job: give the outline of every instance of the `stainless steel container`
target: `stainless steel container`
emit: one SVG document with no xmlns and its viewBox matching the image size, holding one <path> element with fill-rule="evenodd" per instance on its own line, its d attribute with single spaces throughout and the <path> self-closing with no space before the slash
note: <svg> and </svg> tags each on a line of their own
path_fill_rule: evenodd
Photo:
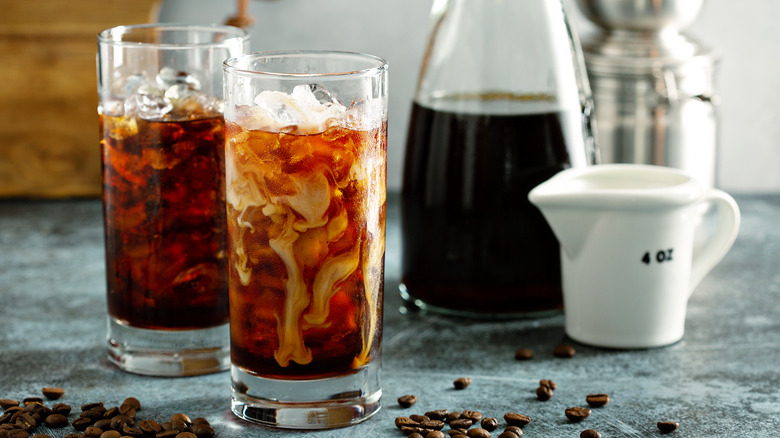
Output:
<svg viewBox="0 0 780 438">
<path fill-rule="evenodd" d="M 662 165 L 686 170 L 710 187 L 714 185 L 718 132 L 717 98 L 713 83 L 719 55 L 683 34 L 681 30 L 693 21 L 702 4 L 701 0 L 662 1 L 654 0 L 577 0 L 584 14 L 602 28 L 599 33 L 582 42 L 593 97 L 601 163 L 637 163 Z"/>
</svg>

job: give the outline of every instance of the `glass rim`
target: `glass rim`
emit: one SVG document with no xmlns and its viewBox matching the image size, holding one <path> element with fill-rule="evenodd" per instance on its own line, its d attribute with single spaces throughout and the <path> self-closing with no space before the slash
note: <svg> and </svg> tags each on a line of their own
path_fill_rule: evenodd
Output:
<svg viewBox="0 0 780 438">
<path fill-rule="evenodd" d="M 126 25 L 122 25 L 109 28 L 103 30 L 97 34 L 98 43 L 119 46 L 126 46 L 130 47 L 139 46 L 147 47 L 168 48 L 215 47 L 222 46 L 236 39 L 245 41 L 249 40 L 250 35 L 246 30 L 234 26 L 218 24 L 194 24 L 173 22 L 171 23 L 150 23 Z M 218 41 L 188 42 L 186 43 L 157 43 L 116 39 L 119 36 L 125 35 L 134 30 L 139 30 L 150 31 L 154 30 L 163 31 L 194 31 L 211 32 L 215 34 L 222 33 L 226 35 L 225 39 Z"/>
<path fill-rule="evenodd" d="M 291 50 L 289 51 L 273 51 L 248 53 L 227 59 L 223 63 L 223 70 L 227 73 L 243 76 L 264 77 L 271 77 L 277 79 L 334 78 L 372 76 L 388 71 L 388 62 L 380 57 L 366 53 L 332 50 Z M 345 58 L 366 61 L 366 68 L 362 68 L 353 70 L 345 69 L 339 71 L 306 73 L 264 71 L 239 67 L 235 64 L 240 61 L 249 59 L 256 60 L 265 59 L 298 58 L 322 59 L 335 55 Z"/>
</svg>

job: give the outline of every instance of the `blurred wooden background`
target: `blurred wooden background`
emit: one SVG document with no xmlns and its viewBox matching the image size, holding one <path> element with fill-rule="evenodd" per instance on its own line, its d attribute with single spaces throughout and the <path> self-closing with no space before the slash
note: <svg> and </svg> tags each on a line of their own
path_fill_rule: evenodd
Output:
<svg viewBox="0 0 780 438">
<path fill-rule="evenodd" d="M 0 16 L 0 57 L 4 64 L 0 71 L 0 197 L 44 197 L 49 198 L 99 196 L 101 192 L 97 107 L 96 62 L 96 36 L 101 30 L 118 25 L 156 21 L 160 0 L 3 0 Z"/>
</svg>

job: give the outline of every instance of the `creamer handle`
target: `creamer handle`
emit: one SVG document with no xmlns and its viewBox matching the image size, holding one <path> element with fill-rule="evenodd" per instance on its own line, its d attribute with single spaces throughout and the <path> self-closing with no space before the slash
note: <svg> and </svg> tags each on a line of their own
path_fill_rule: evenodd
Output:
<svg viewBox="0 0 780 438">
<path fill-rule="evenodd" d="M 726 254 L 736 239 L 740 225 L 740 211 L 734 199 L 722 190 L 712 189 L 702 198 L 701 203 L 711 202 L 717 211 L 717 229 L 699 253 L 695 255 L 692 264 L 690 292 L 692 292 L 710 271 Z"/>
</svg>

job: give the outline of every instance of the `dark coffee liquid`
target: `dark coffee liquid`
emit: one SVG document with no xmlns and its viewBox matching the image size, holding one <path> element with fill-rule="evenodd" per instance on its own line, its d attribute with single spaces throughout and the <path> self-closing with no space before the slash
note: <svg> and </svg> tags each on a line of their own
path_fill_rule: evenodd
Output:
<svg viewBox="0 0 780 438">
<path fill-rule="evenodd" d="M 557 241 L 542 215 L 527 199 L 528 191 L 573 163 L 585 163 L 583 139 L 566 138 L 571 134 L 581 134 L 582 118 L 578 111 L 507 115 L 472 114 L 434 110 L 415 103 L 412 110 L 406 153 L 402 196 L 403 254 L 403 288 L 415 299 L 420 299 L 427 305 L 461 312 L 491 314 L 514 314 L 558 309 L 562 307 L 559 250 Z"/>
</svg>

